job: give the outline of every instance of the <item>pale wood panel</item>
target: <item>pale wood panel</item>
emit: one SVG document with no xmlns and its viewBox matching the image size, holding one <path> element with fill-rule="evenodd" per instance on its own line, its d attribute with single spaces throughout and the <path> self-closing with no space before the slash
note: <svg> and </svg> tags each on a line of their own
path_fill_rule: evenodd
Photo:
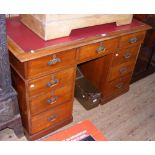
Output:
<svg viewBox="0 0 155 155">
<path fill-rule="evenodd" d="M 128 24 L 130 24 L 132 20 L 133 15 L 131 14 L 99 14 L 101 15 L 93 14 L 89 14 L 91 15 L 85 14 L 87 15 L 81 14 L 80 15 L 74 14 L 70 14 L 66 15 L 60 14 L 62 15 L 54 14 L 29 14 L 22 14 L 21 17 L 21 21 L 29 28 L 42 38 L 42 39 L 47 40 L 53 39 L 66 36 L 70 36 L 69 35 L 73 29 L 76 29 L 86 27 L 103 24 L 115 22 L 117 26 Z M 57 29 L 60 27 L 61 27 L 61 29 Z"/>
</svg>

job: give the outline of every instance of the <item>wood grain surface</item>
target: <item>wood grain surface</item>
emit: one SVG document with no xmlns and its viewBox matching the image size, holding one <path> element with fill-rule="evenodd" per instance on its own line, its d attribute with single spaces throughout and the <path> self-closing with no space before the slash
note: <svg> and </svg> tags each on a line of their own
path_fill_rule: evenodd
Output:
<svg viewBox="0 0 155 155">
<path fill-rule="evenodd" d="M 60 129 L 59 131 L 67 128 L 75 124 L 80 121 L 87 119 L 91 120 L 96 127 L 106 136 L 108 140 L 131 140 L 135 141 L 150 140 L 155 140 L 155 134 L 154 130 L 155 128 L 155 94 L 155 74 L 153 74 L 131 85 L 129 92 L 121 96 L 102 106 L 99 106 L 87 112 L 77 101 L 78 100 L 74 100 L 73 113 L 74 121 L 68 125 Z M 0 140 L 26 140 L 25 136 L 19 139 L 15 136 L 14 132 L 10 129 L 5 129 L 0 132 Z"/>
</svg>

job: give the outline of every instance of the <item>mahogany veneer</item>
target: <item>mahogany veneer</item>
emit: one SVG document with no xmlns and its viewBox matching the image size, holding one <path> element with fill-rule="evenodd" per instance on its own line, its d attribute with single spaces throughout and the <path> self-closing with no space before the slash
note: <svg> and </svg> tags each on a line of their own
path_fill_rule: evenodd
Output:
<svg viewBox="0 0 155 155">
<path fill-rule="evenodd" d="M 19 106 L 26 135 L 29 139 L 33 140 L 41 137 L 52 131 L 57 129 L 66 124 L 72 121 L 72 110 L 74 95 L 74 90 L 76 66 L 80 65 L 82 72 L 102 93 L 102 104 L 128 91 L 129 89 L 129 84 L 141 44 L 145 36 L 145 31 L 151 28 L 151 27 L 134 19 L 131 24 L 123 26 L 116 27 L 115 24 L 108 24 L 75 30 L 73 30 L 70 36 L 62 38 L 46 41 L 44 41 L 22 24 L 17 17 L 7 20 L 8 41 L 8 45 L 10 52 L 10 60 L 12 71 L 12 77 L 14 84 L 14 86 L 18 93 Z"/>
</svg>

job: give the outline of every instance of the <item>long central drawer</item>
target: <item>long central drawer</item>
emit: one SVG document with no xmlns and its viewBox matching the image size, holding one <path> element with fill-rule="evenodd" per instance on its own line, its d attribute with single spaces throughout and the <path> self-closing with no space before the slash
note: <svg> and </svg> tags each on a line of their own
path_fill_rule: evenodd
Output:
<svg viewBox="0 0 155 155">
<path fill-rule="evenodd" d="M 118 40 L 120 39 L 116 38 L 115 39 L 107 40 L 100 42 L 84 46 L 79 48 L 79 60 L 80 62 L 88 59 L 93 59 L 93 58 L 102 56 L 110 53 L 115 51 L 118 45 Z"/>
</svg>

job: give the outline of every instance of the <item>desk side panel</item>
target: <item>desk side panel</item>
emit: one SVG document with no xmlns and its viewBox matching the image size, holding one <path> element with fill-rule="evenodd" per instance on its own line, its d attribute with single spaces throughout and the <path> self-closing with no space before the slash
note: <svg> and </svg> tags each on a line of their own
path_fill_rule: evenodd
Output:
<svg viewBox="0 0 155 155">
<path fill-rule="evenodd" d="M 18 60 L 10 51 L 9 54 L 9 58 L 11 66 L 15 71 L 16 69 L 16 73 L 17 71 L 19 75 L 20 73 L 20 77 L 21 76 L 24 78 L 28 77 L 27 76 L 26 72 L 27 72 L 26 68 L 27 62 L 23 63 Z"/>
<path fill-rule="evenodd" d="M 29 106 L 27 100 L 28 100 L 26 88 L 26 82 L 19 76 L 15 70 L 11 67 L 12 81 L 14 87 L 18 94 L 17 96 L 18 98 L 19 107 L 22 119 L 22 123 L 25 130 L 29 132 L 30 130 L 30 123 L 29 121 L 30 117 Z"/>
</svg>

